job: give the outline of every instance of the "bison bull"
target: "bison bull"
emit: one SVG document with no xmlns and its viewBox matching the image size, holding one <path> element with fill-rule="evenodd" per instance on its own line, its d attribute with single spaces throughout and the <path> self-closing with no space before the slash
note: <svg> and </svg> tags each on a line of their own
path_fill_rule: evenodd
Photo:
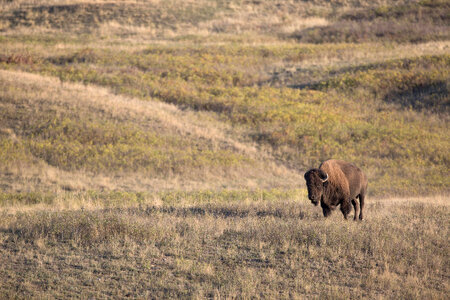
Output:
<svg viewBox="0 0 450 300">
<path fill-rule="evenodd" d="M 328 217 L 335 208 L 340 204 L 340 209 L 346 219 L 351 210 L 352 204 L 355 212 L 354 219 L 357 220 L 358 209 L 359 211 L 359 219 L 363 220 L 363 213 L 364 201 L 367 190 L 368 181 L 366 176 L 359 168 L 352 164 L 341 160 L 327 160 L 322 163 L 317 170 L 316 168 L 308 170 L 304 175 L 308 191 L 308 197 L 316 207 L 320 202 L 324 217 Z"/>
</svg>

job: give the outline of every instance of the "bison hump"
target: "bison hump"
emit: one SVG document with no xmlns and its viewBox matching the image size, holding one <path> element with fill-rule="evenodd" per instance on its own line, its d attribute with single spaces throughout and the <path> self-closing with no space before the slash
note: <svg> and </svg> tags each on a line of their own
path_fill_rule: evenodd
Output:
<svg viewBox="0 0 450 300">
<path fill-rule="evenodd" d="M 342 196 L 347 197 L 350 195 L 349 181 L 344 171 L 347 168 L 351 168 L 352 165 L 343 161 L 337 160 L 327 160 L 322 163 L 319 168 L 328 173 L 329 179 L 330 188 L 334 189 L 336 194 L 342 194 Z"/>
</svg>

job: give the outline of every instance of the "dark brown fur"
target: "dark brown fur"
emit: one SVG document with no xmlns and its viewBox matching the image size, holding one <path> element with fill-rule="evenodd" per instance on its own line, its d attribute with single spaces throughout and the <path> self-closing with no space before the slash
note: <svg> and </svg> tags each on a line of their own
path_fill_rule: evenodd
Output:
<svg viewBox="0 0 450 300">
<path fill-rule="evenodd" d="M 359 210 L 359 219 L 363 220 L 363 214 L 364 200 L 366 195 L 368 182 L 366 175 L 357 167 L 350 163 L 339 160 L 327 160 L 322 163 L 318 169 L 311 169 L 304 174 L 308 191 L 308 198 L 316 205 L 320 203 L 325 217 L 329 216 L 334 209 L 339 205 L 341 211 L 346 219 L 351 210 L 352 204 L 355 212 L 354 219 L 355 221 Z M 328 175 L 328 179 L 325 182 L 323 181 Z"/>
</svg>

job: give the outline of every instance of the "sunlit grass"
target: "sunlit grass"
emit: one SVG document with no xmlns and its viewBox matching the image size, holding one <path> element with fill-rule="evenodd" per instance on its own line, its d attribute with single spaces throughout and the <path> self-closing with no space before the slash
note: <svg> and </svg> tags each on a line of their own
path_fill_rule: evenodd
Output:
<svg viewBox="0 0 450 300">
<path fill-rule="evenodd" d="M 97 200 L 104 201 L 96 207 L 85 202 L 87 209 L 37 210 L 1 212 L 0 226 L 5 229 L 0 234 L 4 246 L 0 252 L 6 259 L 0 275 L 7 284 L 0 286 L 0 294 L 9 296 L 42 293 L 56 296 L 77 293 L 100 296 L 112 294 L 119 297 L 131 294 L 135 296 L 208 297 L 248 296 L 273 297 L 352 297 L 433 298 L 444 299 L 448 289 L 445 282 L 448 235 L 448 198 L 429 198 L 372 200 L 366 204 L 367 218 L 363 223 L 346 221 L 336 212 L 330 219 L 324 220 L 319 209 L 302 200 L 295 200 L 276 191 L 261 191 L 262 194 L 276 196 L 274 200 L 253 194 L 239 193 L 240 201 L 234 201 L 231 194 L 211 194 L 207 201 L 196 203 L 183 196 L 174 202 L 139 194 L 103 194 Z M 119 202 L 112 206 L 110 199 L 129 199 L 125 208 Z M 28 271 L 17 272 L 23 263 L 19 257 L 26 259 Z M 62 289 L 41 290 L 47 284 L 57 284 Z M 27 282 L 12 290 L 12 284 L 19 278 Z M 121 286 L 114 285 L 116 278 L 121 278 Z M 85 195 L 93 201 L 97 194 Z M 34 272 L 39 272 L 41 277 L 33 277 Z M 202 194 L 192 194 L 196 200 Z"/>
</svg>

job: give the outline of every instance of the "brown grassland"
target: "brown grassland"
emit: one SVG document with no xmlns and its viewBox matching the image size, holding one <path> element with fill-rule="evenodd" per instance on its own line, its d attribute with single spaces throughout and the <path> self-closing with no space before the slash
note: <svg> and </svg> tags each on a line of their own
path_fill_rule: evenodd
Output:
<svg viewBox="0 0 450 300">
<path fill-rule="evenodd" d="M 105 1 L 99 0 L 0 0 L 0 299 L 80 298 L 85 299 L 126 298 L 150 299 L 169 298 L 372 299 L 447 299 L 449 294 L 450 158 L 449 98 L 450 68 L 450 3 L 440 0 L 339 0 L 335 1 L 315 0 L 196 0 Z M 363 222 L 344 221 L 338 210 L 325 220 L 320 209 L 309 204 L 303 173 L 328 158 L 345 159 L 361 167 L 369 177 L 369 191 Z"/>
</svg>

